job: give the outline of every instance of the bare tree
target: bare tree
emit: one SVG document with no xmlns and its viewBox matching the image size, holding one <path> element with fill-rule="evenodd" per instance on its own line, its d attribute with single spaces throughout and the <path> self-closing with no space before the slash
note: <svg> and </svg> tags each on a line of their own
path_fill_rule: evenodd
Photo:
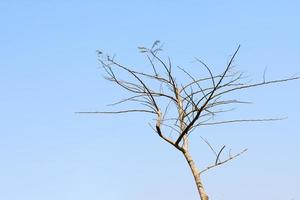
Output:
<svg viewBox="0 0 300 200">
<path fill-rule="evenodd" d="M 280 118 L 252 119 L 240 119 L 240 118 L 223 121 L 215 121 L 215 116 L 233 109 L 227 109 L 229 105 L 240 104 L 245 104 L 249 103 L 233 98 L 229 94 L 252 88 L 299 79 L 300 77 L 296 76 L 284 79 L 270 80 L 266 80 L 264 74 L 262 82 L 251 83 L 247 82 L 243 73 L 235 69 L 233 65 L 236 56 L 240 48 L 240 45 L 230 58 L 226 67 L 221 73 L 214 74 L 211 67 L 199 59 L 195 59 L 207 72 L 207 76 L 203 77 L 196 77 L 184 68 L 177 66 L 175 68 L 171 62 L 170 58 L 164 59 L 160 55 L 162 48 L 159 41 L 155 41 L 151 48 L 142 47 L 138 47 L 141 53 L 145 55 L 151 67 L 149 72 L 139 72 L 118 62 L 115 58 L 98 51 L 99 59 L 106 73 L 105 79 L 114 83 L 123 89 L 129 92 L 130 96 L 110 105 L 116 105 L 133 102 L 135 108 L 123 110 L 103 112 L 79 112 L 82 113 L 105 114 L 117 114 L 135 112 L 151 114 L 155 116 L 155 123 L 151 126 L 159 137 L 177 149 L 185 158 L 191 170 L 201 200 L 208 200 L 208 196 L 206 192 L 201 178 L 203 173 L 218 166 L 222 165 L 234 159 L 244 153 L 248 149 L 245 149 L 233 155 L 230 152 L 227 158 L 221 160 L 221 155 L 224 151 L 225 145 L 219 150 L 215 150 L 212 146 L 206 139 L 201 137 L 210 149 L 215 155 L 215 159 L 213 163 L 203 169 L 199 169 L 196 165 L 189 151 L 189 137 L 194 130 L 199 127 L 221 124 L 280 120 Z M 128 76 L 123 79 L 121 77 L 125 72 Z M 181 77 L 185 74 L 185 78 Z"/>
</svg>

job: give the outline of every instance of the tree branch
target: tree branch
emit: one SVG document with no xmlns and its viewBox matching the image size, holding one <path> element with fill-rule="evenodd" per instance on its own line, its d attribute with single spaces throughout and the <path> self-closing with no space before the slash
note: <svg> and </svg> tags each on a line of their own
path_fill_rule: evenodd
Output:
<svg viewBox="0 0 300 200">
<path fill-rule="evenodd" d="M 247 151 L 249 149 L 244 149 L 244 150 L 237 154 L 231 157 L 230 157 L 227 159 L 221 162 L 218 162 L 211 165 L 204 169 L 205 170 L 200 171 L 200 175 L 201 174 L 211 169 L 224 164 L 231 160 L 232 160 L 237 157 L 241 155 Z"/>
<path fill-rule="evenodd" d="M 132 109 L 134 110 L 130 110 L 114 111 L 97 111 L 85 112 L 87 111 L 83 112 L 76 112 L 74 113 L 81 114 L 120 114 L 124 113 L 137 112 L 144 112 L 148 113 L 157 114 L 156 112 L 148 110 L 138 109 Z"/>
</svg>

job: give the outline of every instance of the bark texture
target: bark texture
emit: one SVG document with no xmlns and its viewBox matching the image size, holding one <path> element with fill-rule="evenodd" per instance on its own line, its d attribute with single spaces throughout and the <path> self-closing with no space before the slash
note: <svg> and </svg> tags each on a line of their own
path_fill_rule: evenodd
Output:
<svg viewBox="0 0 300 200">
<path fill-rule="evenodd" d="M 203 184 L 201 180 L 200 173 L 199 169 L 196 167 L 195 163 L 192 158 L 188 151 L 183 152 L 184 156 L 187 161 L 193 175 L 196 186 L 198 190 L 198 194 L 199 194 L 201 200 L 209 200 L 209 198 L 205 191 Z"/>
</svg>

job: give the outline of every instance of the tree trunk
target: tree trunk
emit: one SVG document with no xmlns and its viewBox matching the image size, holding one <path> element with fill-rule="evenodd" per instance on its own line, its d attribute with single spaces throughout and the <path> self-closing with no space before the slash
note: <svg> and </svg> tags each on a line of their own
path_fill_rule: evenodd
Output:
<svg viewBox="0 0 300 200">
<path fill-rule="evenodd" d="M 199 195 L 201 200 L 209 200 L 208 196 L 205 191 L 201 180 L 200 173 L 200 172 L 196 166 L 195 163 L 192 158 L 188 151 L 184 151 L 186 152 L 183 152 L 185 159 L 186 159 L 191 170 L 195 181 L 196 186 L 198 190 Z"/>
</svg>

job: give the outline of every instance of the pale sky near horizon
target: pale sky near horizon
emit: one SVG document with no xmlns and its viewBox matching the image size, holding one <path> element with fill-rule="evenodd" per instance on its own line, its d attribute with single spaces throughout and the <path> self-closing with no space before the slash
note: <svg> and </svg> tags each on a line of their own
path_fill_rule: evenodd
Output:
<svg viewBox="0 0 300 200">
<path fill-rule="evenodd" d="M 68 1 L 33 1 L 1 0 L 0 5 L 0 67 L 1 71 L 0 82 L 0 200 L 146 200 L 187 199 L 194 200 L 198 198 L 191 174 L 182 156 L 170 146 L 159 139 L 148 126 L 149 117 L 139 114 L 116 116 L 75 115 L 75 111 L 90 111 L 107 109 L 106 105 L 123 96 L 119 89 L 104 80 L 96 55 L 97 49 L 113 54 L 122 62 L 142 68 L 145 61 L 136 48 L 143 45 L 150 46 L 157 38 L 164 43 L 165 53 L 178 65 L 190 65 L 195 56 L 203 59 L 216 71 L 222 69 L 237 46 L 242 45 L 235 64 L 255 81 L 260 81 L 267 66 L 266 78 L 285 78 L 300 72 L 300 1 L 233 1 L 188 1 L 166 0 L 140 1 L 134 0 Z M 200 167 L 214 159 L 201 140 L 200 135 L 210 140 L 213 145 L 219 148 L 225 144 L 235 152 L 247 147 L 249 151 L 241 157 L 204 175 L 203 180 L 212 200 L 250 200 L 254 199 L 293 200 L 300 199 L 300 183 L 299 88 L 300 81 L 251 90 L 238 94 L 242 100 L 255 102 L 253 104 L 239 107 L 236 112 L 228 113 L 228 119 L 240 117 L 289 117 L 281 122 L 223 125 L 201 129 L 193 134 L 192 153 Z"/>
</svg>

